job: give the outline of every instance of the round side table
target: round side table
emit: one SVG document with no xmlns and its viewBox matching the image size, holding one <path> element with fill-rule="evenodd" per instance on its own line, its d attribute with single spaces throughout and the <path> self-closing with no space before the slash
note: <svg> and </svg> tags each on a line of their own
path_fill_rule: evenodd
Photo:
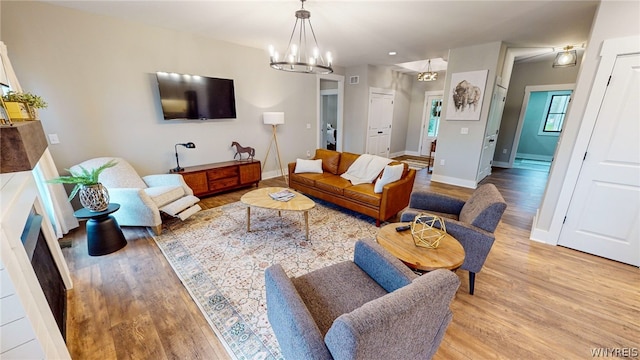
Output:
<svg viewBox="0 0 640 360">
<path fill-rule="evenodd" d="M 118 250 L 126 246 L 127 242 L 118 223 L 114 217 L 109 215 L 120 209 L 120 205 L 116 203 L 110 203 L 107 209 L 101 212 L 93 212 L 83 208 L 74 212 L 74 216 L 79 219 L 87 219 L 86 227 L 88 251 L 89 255 L 94 256 L 99 256 L 109 254 Z"/>
</svg>

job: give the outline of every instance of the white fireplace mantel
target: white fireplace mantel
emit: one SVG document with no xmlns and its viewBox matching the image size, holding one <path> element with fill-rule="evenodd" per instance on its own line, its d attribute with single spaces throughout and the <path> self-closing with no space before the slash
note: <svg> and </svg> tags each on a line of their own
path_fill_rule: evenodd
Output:
<svg viewBox="0 0 640 360">
<path fill-rule="evenodd" d="M 31 358 L 70 359 L 70 355 L 31 264 L 21 240 L 21 235 L 29 215 L 32 211 L 43 216 L 42 232 L 62 277 L 67 290 L 72 288 L 72 282 L 68 268 L 61 251 L 52 226 L 45 212 L 32 171 L 0 174 L 0 326 L 0 357 L 4 359 Z"/>
</svg>

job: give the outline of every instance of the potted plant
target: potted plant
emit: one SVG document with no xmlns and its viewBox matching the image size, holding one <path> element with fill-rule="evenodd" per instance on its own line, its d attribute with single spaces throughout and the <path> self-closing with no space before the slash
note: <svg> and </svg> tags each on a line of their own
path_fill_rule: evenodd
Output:
<svg viewBox="0 0 640 360">
<path fill-rule="evenodd" d="M 47 181 L 50 183 L 75 184 L 75 185 L 69 196 L 69 201 L 74 198 L 76 194 L 79 194 L 79 198 L 82 205 L 90 211 L 97 212 L 106 210 L 109 204 L 109 195 L 107 189 L 99 181 L 99 175 L 106 169 L 114 166 L 118 163 L 114 160 L 110 160 L 99 167 L 94 169 L 88 170 L 80 165 L 80 171 L 74 172 L 68 169 L 65 169 L 72 175 L 63 176 Z"/>
<path fill-rule="evenodd" d="M 4 102 L 17 102 L 24 103 L 28 105 L 28 109 L 32 118 L 36 120 L 38 116 L 37 109 L 46 108 L 48 105 L 45 100 L 41 97 L 37 95 L 27 92 L 20 92 L 10 91 L 2 97 Z"/>
</svg>

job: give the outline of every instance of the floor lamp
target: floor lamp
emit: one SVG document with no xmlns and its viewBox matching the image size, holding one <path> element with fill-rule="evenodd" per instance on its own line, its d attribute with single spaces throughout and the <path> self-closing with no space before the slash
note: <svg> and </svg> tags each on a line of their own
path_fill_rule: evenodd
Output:
<svg viewBox="0 0 640 360">
<path fill-rule="evenodd" d="M 276 132 L 277 130 L 277 125 L 284 124 L 284 112 L 263 112 L 263 121 L 265 125 L 272 125 L 272 139 L 269 145 L 265 158 L 263 165 L 263 169 L 268 159 L 269 153 L 274 142 L 276 150 L 278 163 L 282 176 L 285 177 L 285 181 L 288 181 L 287 177 L 284 172 L 282 167 L 282 163 L 280 155 Z"/>
</svg>

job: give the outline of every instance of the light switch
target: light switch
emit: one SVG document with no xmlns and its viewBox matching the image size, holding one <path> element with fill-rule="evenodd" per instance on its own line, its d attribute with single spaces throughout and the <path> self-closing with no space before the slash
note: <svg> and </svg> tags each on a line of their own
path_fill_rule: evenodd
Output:
<svg viewBox="0 0 640 360">
<path fill-rule="evenodd" d="M 48 136 L 50 144 L 59 144 L 60 142 L 57 134 L 48 134 Z"/>
<path fill-rule="evenodd" d="M 459 133 L 464 134 L 468 134 L 469 130 L 468 128 L 461 128 L 461 132 Z"/>
<path fill-rule="evenodd" d="M 311 124 L 309 123 L 307 123 L 306 126 L 307 129 L 310 129 L 311 128 Z"/>
</svg>

